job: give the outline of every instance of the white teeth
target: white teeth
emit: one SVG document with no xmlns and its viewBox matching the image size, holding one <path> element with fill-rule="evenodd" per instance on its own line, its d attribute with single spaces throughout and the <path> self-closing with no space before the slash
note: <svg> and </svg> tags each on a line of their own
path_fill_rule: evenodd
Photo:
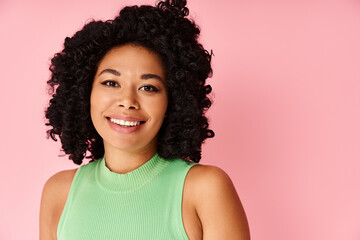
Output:
<svg viewBox="0 0 360 240">
<path fill-rule="evenodd" d="M 110 121 L 119 125 L 126 127 L 128 127 L 140 125 L 140 122 L 134 122 L 121 120 L 112 118 L 110 118 Z"/>
</svg>

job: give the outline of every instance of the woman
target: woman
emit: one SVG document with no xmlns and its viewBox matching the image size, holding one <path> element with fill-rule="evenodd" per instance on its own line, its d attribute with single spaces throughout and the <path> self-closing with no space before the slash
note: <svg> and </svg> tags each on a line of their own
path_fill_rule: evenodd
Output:
<svg viewBox="0 0 360 240">
<path fill-rule="evenodd" d="M 211 56 L 197 41 L 199 30 L 195 23 L 186 18 L 188 14 L 185 1 L 171 1 L 167 0 L 155 6 L 125 7 L 113 21 L 92 21 L 71 38 L 66 38 L 63 51 L 54 56 L 50 68 L 52 75 L 48 82 L 53 94 L 46 112 L 47 124 L 52 127 L 47 133 L 56 141 L 56 134 L 60 139 L 64 151 L 74 163 L 81 164 L 84 157 L 90 158 L 91 162 L 77 169 L 62 171 L 51 177 L 44 186 L 40 212 L 40 239 L 233 239 L 250 239 L 246 216 L 231 180 L 222 170 L 216 167 L 197 164 L 201 157 L 201 146 L 204 140 L 215 135 L 208 127 L 208 121 L 204 114 L 211 104 L 207 96 L 212 88 L 204 83 L 211 73 Z"/>
</svg>

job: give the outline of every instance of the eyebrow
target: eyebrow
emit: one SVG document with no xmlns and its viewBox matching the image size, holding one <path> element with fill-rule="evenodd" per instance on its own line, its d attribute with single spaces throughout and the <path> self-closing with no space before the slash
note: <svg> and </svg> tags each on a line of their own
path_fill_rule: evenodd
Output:
<svg viewBox="0 0 360 240">
<path fill-rule="evenodd" d="M 108 73 L 118 76 L 122 75 L 116 70 L 114 69 L 105 69 L 101 71 L 98 75 L 99 76 L 105 73 Z"/>
<path fill-rule="evenodd" d="M 161 81 L 162 82 L 164 82 L 164 80 L 159 76 L 155 74 L 143 74 L 142 76 L 141 74 L 141 79 L 145 80 L 150 79 L 157 79 Z"/>
<path fill-rule="evenodd" d="M 159 75 L 153 74 L 142 74 L 141 77 L 141 79 L 145 80 L 150 79 L 155 79 L 159 80 L 164 83 L 164 81 Z M 114 75 L 117 76 L 121 76 L 121 73 L 114 69 L 105 69 L 101 71 L 98 75 L 99 76 L 105 73 L 109 73 Z"/>
</svg>

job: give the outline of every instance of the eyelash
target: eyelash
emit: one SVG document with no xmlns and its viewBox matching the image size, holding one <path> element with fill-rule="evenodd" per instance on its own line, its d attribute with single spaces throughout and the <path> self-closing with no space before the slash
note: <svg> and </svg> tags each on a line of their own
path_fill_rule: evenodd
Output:
<svg viewBox="0 0 360 240">
<path fill-rule="evenodd" d="M 114 81 L 107 80 L 103 82 L 101 82 L 102 85 L 110 87 L 116 87 L 120 85 L 118 83 Z M 157 92 L 160 90 L 155 87 L 151 85 L 146 85 L 139 88 L 141 89 L 145 88 L 149 89 L 147 90 L 144 89 L 145 92 Z"/>
<path fill-rule="evenodd" d="M 107 86 L 111 87 L 115 87 L 117 86 L 113 86 L 116 85 L 118 86 L 118 83 L 114 81 L 107 80 L 102 82 L 101 83 L 101 84 Z M 114 85 L 112 85 L 113 83 Z"/>
<path fill-rule="evenodd" d="M 145 88 L 149 88 L 152 90 L 146 90 L 148 91 L 144 90 L 144 91 L 149 92 L 158 92 L 159 90 L 155 87 L 151 85 L 146 85 L 144 86 L 143 86 L 139 89 Z"/>
</svg>

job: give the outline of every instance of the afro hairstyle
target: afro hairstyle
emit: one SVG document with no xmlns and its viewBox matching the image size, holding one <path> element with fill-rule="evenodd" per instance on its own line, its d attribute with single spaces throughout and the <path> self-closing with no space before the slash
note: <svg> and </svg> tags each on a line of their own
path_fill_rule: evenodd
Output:
<svg viewBox="0 0 360 240">
<path fill-rule="evenodd" d="M 95 160 L 101 158 L 104 154 L 103 140 L 94 128 L 90 114 L 90 96 L 92 88 L 92 83 L 99 63 L 108 51 L 115 47 L 130 43 L 142 46 L 158 54 L 164 63 L 168 93 L 168 104 L 167 115 L 159 131 L 157 151 L 160 157 L 167 159 L 178 158 L 188 161 L 199 162 L 201 158 L 201 146 L 205 139 L 214 137 L 214 133 L 209 127 L 208 120 L 205 113 L 212 103 L 208 96 L 212 90 L 211 86 L 205 83 L 206 79 L 212 75 L 211 60 L 212 53 L 207 52 L 198 41 L 200 30 L 193 20 L 188 18 L 189 11 L 186 5 L 186 0 L 168 0 L 157 3 L 155 7 L 146 5 L 124 7 L 114 20 L 100 21 L 92 20 L 71 37 L 65 37 L 63 50 L 55 54 L 51 61 L 50 67 L 51 77 L 47 82 L 51 98 L 45 111 L 46 125 L 51 127 L 47 131 L 47 137 L 57 141 L 56 134 L 62 143 L 62 149 L 75 164 L 81 164 L 84 158 Z"/>
</svg>

